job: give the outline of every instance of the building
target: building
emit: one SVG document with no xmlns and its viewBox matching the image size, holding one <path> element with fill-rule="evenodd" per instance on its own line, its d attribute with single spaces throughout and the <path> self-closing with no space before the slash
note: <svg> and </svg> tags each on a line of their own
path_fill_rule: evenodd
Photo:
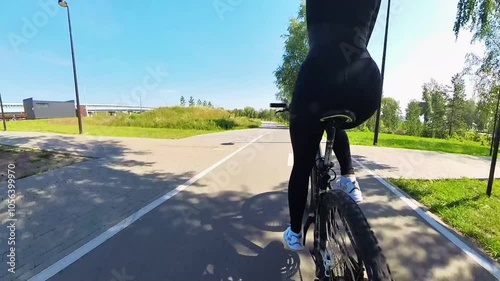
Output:
<svg viewBox="0 0 500 281">
<path fill-rule="evenodd" d="M 74 100 L 64 101 L 49 101 L 33 100 L 33 98 L 23 99 L 24 112 L 26 113 L 27 119 L 42 119 L 57 118 L 76 117 L 76 108 Z"/>
<path fill-rule="evenodd" d="M 61 102 L 53 101 L 34 101 L 30 98 L 23 101 L 23 103 L 3 103 L 6 119 L 10 119 L 14 117 L 17 119 L 26 119 L 27 113 L 32 111 L 30 119 L 51 118 L 56 118 L 61 117 L 56 114 L 50 114 L 50 116 L 44 115 L 40 115 L 40 110 L 38 110 L 39 115 L 36 115 L 37 107 L 34 106 L 34 103 L 41 103 L 40 107 L 45 108 L 49 108 L 47 106 L 51 105 L 52 107 Z M 80 106 L 81 117 L 91 116 L 97 113 L 112 115 L 119 113 L 125 113 L 129 114 L 134 113 L 139 113 L 155 109 L 155 107 L 138 106 L 130 105 L 106 104 L 85 104 Z M 62 116 L 65 117 L 76 117 L 76 107 L 74 104 L 75 116 Z M 68 108 L 72 103 L 72 101 L 62 103 L 68 103 Z"/>
</svg>

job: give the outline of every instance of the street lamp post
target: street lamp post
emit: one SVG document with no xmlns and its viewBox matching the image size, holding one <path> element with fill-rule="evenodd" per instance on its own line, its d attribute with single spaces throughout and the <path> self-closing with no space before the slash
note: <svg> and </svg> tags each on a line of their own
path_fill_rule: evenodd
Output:
<svg viewBox="0 0 500 281">
<path fill-rule="evenodd" d="M 384 42 L 383 53 L 381 74 L 382 84 L 382 89 L 384 86 L 385 65 L 386 59 L 386 51 L 387 49 L 388 31 L 390 14 L 391 0 L 388 0 L 387 9 L 386 23 L 385 30 Z M 381 105 L 381 100 L 379 106 L 379 107 L 376 113 L 376 117 L 375 130 L 373 146 L 378 144 L 379 127 L 380 125 Z"/>
<path fill-rule="evenodd" d="M 4 131 L 6 131 L 7 130 L 5 117 L 4 112 L 3 103 L 1 93 L 0 94 L 0 104 L 1 114 L 3 122 Z"/>
<path fill-rule="evenodd" d="M 494 133 L 493 140 L 493 153 L 490 167 L 490 171 L 488 181 L 487 188 L 487 192 L 486 192 L 489 197 L 491 197 L 492 188 L 494 180 L 495 172 L 496 165 L 499 147 L 500 137 L 500 124 L 499 124 L 496 129 Z"/>
<path fill-rule="evenodd" d="M 493 145 L 494 144 L 493 137 L 495 133 L 497 124 L 500 102 L 500 91 L 497 95 L 497 102 L 495 114 L 494 119 L 494 124 L 492 132 L 492 140 L 490 146 L 490 156 L 492 155 Z"/>
<path fill-rule="evenodd" d="M 75 91 L 77 107 L 77 114 L 79 129 L 79 134 L 83 134 L 82 119 L 81 117 L 80 106 L 77 77 L 76 70 L 76 66 L 74 53 L 74 49 L 71 24 L 69 7 L 66 1 L 62 0 L 58 0 L 58 4 L 62 7 L 67 9 L 67 15 L 68 19 L 69 31 L 71 49 L 72 59 L 73 69 L 74 79 Z"/>
<path fill-rule="evenodd" d="M 489 178 L 488 179 L 487 190 L 486 192 L 489 197 L 491 197 L 492 189 L 495 176 L 495 170 L 496 166 L 500 140 L 500 121 L 496 119 L 496 126 L 495 130 L 493 134 L 492 145 L 493 143 L 493 153 L 490 168 Z M 497 88 L 497 93 L 500 97 L 500 86 L 498 90 Z M 496 116 L 495 118 L 500 118 L 500 116 Z"/>
</svg>

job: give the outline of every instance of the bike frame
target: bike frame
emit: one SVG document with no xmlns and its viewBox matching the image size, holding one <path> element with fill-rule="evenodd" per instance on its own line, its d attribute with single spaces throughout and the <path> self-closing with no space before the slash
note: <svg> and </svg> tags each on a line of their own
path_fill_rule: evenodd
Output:
<svg viewBox="0 0 500 281">
<path fill-rule="evenodd" d="M 330 182 L 331 181 L 336 179 L 336 174 L 332 169 L 334 166 L 333 159 L 333 147 L 336 130 L 335 122 L 331 120 L 326 122 L 326 126 L 325 130 L 327 135 L 324 156 L 322 152 L 321 144 L 319 144 L 315 165 L 311 172 L 311 202 L 309 211 L 311 211 L 304 226 L 304 231 L 303 243 L 305 246 L 306 240 L 306 234 L 310 226 L 310 224 L 314 222 L 314 236 L 313 247 L 311 253 L 313 255 L 316 265 L 316 274 L 318 277 L 319 273 L 318 270 L 323 267 L 317 268 L 323 263 L 320 250 L 326 250 L 326 231 L 320 229 L 320 223 L 319 208 L 321 201 L 321 195 L 329 190 Z M 333 171 L 334 175 L 333 179 L 329 172 Z"/>
<path fill-rule="evenodd" d="M 323 194 L 331 190 L 330 182 L 336 180 L 336 174 L 333 169 L 334 165 L 333 161 L 333 148 L 336 131 L 349 117 L 340 114 L 336 114 L 323 121 L 325 125 L 326 136 L 327 135 L 324 156 L 322 153 L 321 144 L 319 145 L 317 154 L 315 164 L 311 172 L 311 202 L 309 211 L 309 215 L 303 229 L 304 237 L 303 243 L 305 246 L 306 240 L 306 234 L 310 226 L 310 224 L 314 222 L 314 237 L 313 248 L 311 249 L 311 253 L 314 259 L 316 266 L 316 277 L 329 277 L 329 273 L 325 266 L 325 265 L 321 252 L 326 250 L 326 229 L 321 229 L 320 216 L 320 209 L 322 197 Z M 333 179 L 330 173 L 331 170 L 333 173 Z M 324 269 L 323 273 L 319 272 Z M 344 120 L 340 118 L 347 118 Z"/>
<path fill-rule="evenodd" d="M 311 250 L 316 266 L 316 277 L 319 277 L 320 273 L 318 270 L 323 269 L 323 259 L 319 250 L 326 250 L 326 231 L 320 228 L 320 211 L 319 207 L 321 204 L 322 194 L 329 191 L 330 182 L 336 179 L 336 172 L 332 169 L 334 165 L 332 160 L 333 152 L 333 148 L 336 131 L 345 121 L 334 117 L 345 118 L 346 121 L 352 117 L 337 113 L 321 120 L 325 123 L 325 130 L 327 135 L 324 156 L 322 152 L 321 144 L 319 144 L 314 167 L 311 172 L 311 201 L 308 218 L 303 228 L 303 245 L 306 244 L 306 235 L 311 223 L 314 223 L 314 242 Z M 283 108 L 275 113 L 289 111 L 288 104 L 280 103 L 271 103 L 271 107 L 280 107 Z M 334 175 L 333 180 L 330 174 L 331 170 Z M 329 276 L 327 272 L 324 272 L 325 276 Z"/>
</svg>

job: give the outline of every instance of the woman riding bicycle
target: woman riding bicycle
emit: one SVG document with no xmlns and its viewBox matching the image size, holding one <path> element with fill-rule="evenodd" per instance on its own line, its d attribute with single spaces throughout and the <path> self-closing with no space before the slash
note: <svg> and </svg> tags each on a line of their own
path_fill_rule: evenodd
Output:
<svg viewBox="0 0 500 281">
<path fill-rule="evenodd" d="M 307 199 L 309 175 L 315 162 L 315 156 L 325 128 L 319 120 L 327 110 L 350 110 L 355 114 L 356 120 L 344 129 L 357 127 L 371 117 L 377 110 L 381 101 L 382 91 L 382 83 L 379 68 L 366 49 L 377 18 L 381 0 L 306 0 L 306 16 L 309 44 L 309 52 L 299 71 L 290 107 L 290 133 L 294 158 L 294 163 L 290 177 L 288 191 L 290 218 L 290 225 L 284 233 L 285 246 L 292 250 L 302 250 L 302 220 Z M 334 187 L 345 191 L 358 203 L 364 199 L 355 176 L 351 157 L 348 136 L 344 130 L 337 130 L 334 141 L 334 151 L 341 167 L 341 177 Z"/>
</svg>

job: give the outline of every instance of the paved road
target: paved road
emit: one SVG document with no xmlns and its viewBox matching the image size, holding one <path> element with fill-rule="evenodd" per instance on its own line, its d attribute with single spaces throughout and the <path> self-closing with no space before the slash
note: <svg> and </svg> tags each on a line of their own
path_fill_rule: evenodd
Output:
<svg viewBox="0 0 500 281">
<path fill-rule="evenodd" d="M 182 140 L 155 140 L 69 136 L 16 133 L 0 134 L 0 143 L 20 144 L 62 151 L 70 151 L 92 157 L 86 162 L 42 175 L 19 180 L 16 188 L 24 197 L 18 201 L 18 274 L 6 274 L 5 251 L 0 269 L 0 280 L 92 280 L 112 281 L 131 280 L 313 280 L 312 264 L 306 250 L 297 254 L 283 249 L 280 239 L 287 220 L 286 186 L 291 167 L 288 159 L 291 151 L 287 130 L 266 123 L 264 128 L 199 136 Z M 367 200 L 361 204 L 382 245 L 397 280 L 489 280 L 498 280 L 420 217 L 407 203 L 383 185 L 372 169 L 379 174 L 383 169 L 397 175 L 396 163 L 389 159 L 378 168 L 371 153 L 353 146 L 353 155 L 370 171 L 357 166 L 358 176 Z M 391 152 L 392 159 L 412 159 L 402 153 Z M 420 166 L 421 161 L 407 161 Z M 419 171 L 427 173 L 422 166 Z"/>
<path fill-rule="evenodd" d="M 403 149 L 382 147 L 364 146 L 352 146 L 352 156 L 368 168 L 385 178 L 396 178 L 401 177 L 413 179 L 432 179 L 455 178 L 460 178 L 464 177 L 478 179 L 488 179 L 490 171 L 491 158 L 438 152 Z M 500 169 L 496 169 L 495 174 L 496 178 L 500 177 Z"/>
</svg>

